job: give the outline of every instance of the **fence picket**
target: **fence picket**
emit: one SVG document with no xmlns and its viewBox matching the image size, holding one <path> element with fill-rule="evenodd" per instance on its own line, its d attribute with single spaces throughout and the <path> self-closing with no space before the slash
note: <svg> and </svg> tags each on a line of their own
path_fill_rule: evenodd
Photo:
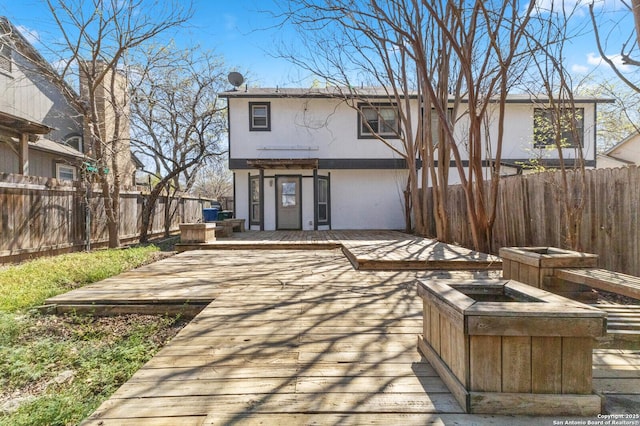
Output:
<svg viewBox="0 0 640 426">
<path fill-rule="evenodd" d="M 600 267 L 633 275 L 640 276 L 640 177 L 640 170 L 637 165 L 622 168 L 586 170 L 584 193 L 580 194 L 579 177 L 578 172 L 569 171 L 570 187 L 574 194 L 585 198 L 578 238 L 579 248 L 583 251 L 598 254 Z M 562 176 L 560 172 L 547 172 L 502 178 L 498 193 L 498 207 L 491 246 L 495 254 L 502 246 L 554 246 L 568 248 L 564 207 L 560 194 Z M 450 221 L 451 241 L 469 247 L 473 246 L 467 220 L 463 188 L 459 185 L 449 187 L 449 206 L 448 217 Z M 427 202 L 432 205 L 432 192 L 428 188 L 422 196 L 427 196 Z M 431 226 L 430 235 L 435 236 L 435 227 Z"/>
<path fill-rule="evenodd" d="M 0 173 L 0 263 L 18 260 L 27 257 L 55 253 L 61 250 L 69 251 L 83 249 L 86 242 L 85 229 L 85 189 L 55 179 L 7 174 Z M 142 208 L 146 195 L 138 191 L 128 191 L 120 194 L 121 214 L 119 228 L 123 239 L 135 239 L 139 234 L 141 220 Z M 90 200 L 91 220 L 91 246 L 103 244 L 109 240 L 102 194 L 96 186 L 92 191 Z M 175 205 L 181 204 L 172 220 L 170 230 L 177 231 L 181 222 L 191 222 L 201 220 L 203 207 L 208 207 L 211 200 L 191 197 L 170 200 Z M 166 198 L 159 200 L 153 219 L 152 235 L 164 232 L 164 205 Z"/>
</svg>

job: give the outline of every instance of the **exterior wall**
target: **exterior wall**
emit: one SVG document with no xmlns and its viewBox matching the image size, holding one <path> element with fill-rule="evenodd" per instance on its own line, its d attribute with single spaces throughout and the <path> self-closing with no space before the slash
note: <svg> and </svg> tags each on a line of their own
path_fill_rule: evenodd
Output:
<svg viewBox="0 0 640 426">
<path fill-rule="evenodd" d="M 406 185 L 406 171 L 400 170 L 336 170 L 331 172 L 331 217 L 332 229 L 391 229 L 404 230 L 405 224 L 403 191 Z"/>
<path fill-rule="evenodd" d="M 406 184 L 406 171 L 400 170 L 318 170 L 320 176 L 330 176 L 330 229 L 396 229 L 401 230 L 405 229 L 403 191 Z M 264 174 L 264 230 L 276 230 L 276 197 L 275 180 L 278 175 L 302 175 L 302 230 L 314 230 L 313 175 L 310 170 L 266 170 Z M 248 229 L 259 230 L 259 226 L 249 224 L 249 175 L 256 176 L 260 174 L 256 171 L 244 171 L 236 172 L 235 211 L 236 218 L 246 219 Z M 329 226 L 319 226 L 319 229 L 329 229 Z"/>
<path fill-rule="evenodd" d="M 17 174 L 18 172 L 18 158 L 15 152 L 11 150 L 7 143 L 0 139 L 0 172 L 4 173 Z"/>
<path fill-rule="evenodd" d="M 65 162 L 55 155 L 39 151 L 31 150 L 29 155 L 30 165 L 30 174 L 43 177 L 51 178 L 55 178 L 55 166 L 56 162 L 63 163 Z"/>
<path fill-rule="evenodd" d="M 606 155 L 598 155 L 597 158 L 596 168 L 600 169 L 605 168 L 611 168 L 624 167 L 629 165 L 630 163 L 625 162 Z"/>
<path fill-rule="evenodd" d="M 72 104 L 62 88 L 53 83 L 45 75 L 54 72 L 43 60 L 32 47 L 5 18 L 0 18 L 0 31 L 12 49 L 11 58 L 11 71 L 0 71 L 0 112 L 19 118 L 19 125 L 0 128 L 0 172 L 17 174 L 20 170 L 20 158 L 16 152 L 21 135 L 31 141 L 44 137 L 49 141 L 62 143 L 72 136 L 82 137 L 83 133 L 81 114 Z M 29 148 L 28 153 L 29 174 L 34 176 L 55 177 L 55 163 L 74 161 L 75 157 L 82 158 L 81 154 L 77 152 L 61 156 L 54 153 L 58 149 L 53 149 L 48 152 Z M 22 126 L 22 120 L 39 125 L 28 130 Z M 53 129 L 45 135 L 40 134 L 46 132 L 46 127 Z M 39 134 L 29 134 L 30 130 Z M 15 150 L 9 145 L 15 145 Z"/>
<path fill-rule="evenodd" d="M 14 78 L 12 75 L 0 70 L 0 111 L 6 111 L 12 113 L 12 111 L 15 111 L 15 87 Z"/>
<path fill-rule="evenodd" d="M 347 105 L 333 99 L 311 99 L 289 98 L 277 99 L 245 98 L 239 99 L 229 98 L 230 158 L 266 159 L 271 158 L 330 158 L 334 159 L 353 158 L 364 158 L 369 159 L 398 157 L 386 145 L 375 139 L 358 139 L 357 130 L 357 112 Z M 248 102 L 265 102 L 271 102 L 271 131 L 249 131 L 249 113 Z M 400 141 L 390 141 L 396 146 L 400 146 Z"/>
<path fill-rule="evenodd" d="M 229 98 L 230 158 L 250 158 L 254 159 L 283 158 L 401 158 L 383 143 L 375 139 L 358 139 L 357 130 L 358 116 L 355 110 L 339 100 L 320 98 L 269 98 Z M 547 159 L 559 159 L 556 148 L 534 148 L 533 133 L 535 104 L 528 102 L 509 102 L 506 110 L 502 160 Z M 595 160 L 595 105 L 591 103 L 580 103 L 575 106 L 584 109 L 584 138 L 583 155 L 586 160 Z M 271 102 L 271 131 L 249 131 L 249 113 L 248 102 L 266 102 Z M 460 150 L 463 161 L 469 158 L 463 143 L 466 139 L 464 130 L 467 119 L 462 113 L 455 138 L 460 142 Z M 492 152 L 496 152 L 498 133 L 496 121 L 490 123 L 489 134 Z M 563 148 L 564 159 L 574 159 L 579 156 L 576 148 Z M 400 140 L 389 140 L 394 147 L 401 148 Z M 412 112 L 415 124 L 417 121 L 417 102 Z M 493 115 L 497 117 L 497 105 L 493 109 Z"/>
<path fill-rule="evenodd" d="M 82 135 L 82 119 L 80 113 L 72 107 L 66 98 L 56 86 L 47 80 L 37 66 L 20 55 L 14 53 L 13 58 L 14 62 L 11 75 L 3 74 L 0 80 L 0 94 L 2 111 L 24 119 L 44 124 L 54 129 L 46 137 L 51 140 L 62 143 L 69 135 Z"/>
<path fill-rule="evenodd" d="M 237 96 L 229 95 L 230 165 L 235 174 L 235 217 L 246 219 L 248 227 L 257 230 L 260 226 L 249 224 L 249 175 L 259 176 L 260 170 L 249 168 L 245 160 L 286 160 L 319 159 L 318 176 L 330 176 L 330 229 L 405 229 L 403 192 L 406 186 L 407 172 L 392 161 L 402 159 L 401 155 L 379 140 L 358 138 L 358 113 L 344 101 L 336 98 L 267 96 L 242 93 Z M 556 160 L 560 158 L 556 148 L 534 148 L 534 110 L 537 106 L 529 100 L 517 100 L 508 102 L 505 119 L 502 160 L 517 163 L 531 159 Z M 277 229 L 275 178 L 279 175 L 302 175 L 302 230 L 314 229 L 314 205 L 313 170 L 294 170 L 282 167 L 281 169 L 265 169 L 263 202 L 264 210 L 263 225 L 265 230 Z M 595 161 L 595 102 L 576 103 L 577 108 L 584 108 L 583 157 L 588 161 Z M 270 131 L 250 131 L 249 102 L 270 103 Z M 465 125 L 468 118 L 463 114 L 459 117 L 456 136 L 462 159 L 467 160 Z M 494 158 L 498 134 L 497 122 L 490 122 L 488 133 L 492 152 L 486 153 L 486 158 Z M 574 159 L 579 156 L 576 148 L 563 148 L 564 159 Z M 450 170 L 450 185 L 461 181 L 453 164 Z M 418 110 L 416 101 L 412 110 L 413 122 L 417 124 Z M 400 140 L 390 140 L 391 145 L 402 151 Z M 340 167 L 335 164 L 328 160 L 341 160 Z M 494 105 L 492 111 L 497 117 L 498 106 Z M 486 176 L 490 174 L 489 168 L 485 168 Z M 371 164 L 366 160 L 377 160 Z"/>
<path fill-rule="evenodd" d="M 35 150 L 30 150 L 29 157 L 29 163 L 30 175 L 48 178 L 56 178 L 56 163 L 70 164 L 71 159 L 62 157 L 52 153 Z M 7 144 L 0 141 L 0 173 L 18 174 L 18 158 L 15 152 L 11 150 Z"/>
<path fill-rule="evenodd" d="M 502 156 L 503 160 L 516 159 L 559 159 L 557 148 L 535 148 L 533 139 L 534 125 L 534 109 L 539 106 L 532 103 L 515 103 L 511 102 L 507 104 L 504 123 L 505 127 Z M 576 103 L 576 108 L 584 108 L 583 159 L 588 160 L 595 160 L 596 150 L 596 138 L 595 103 Z M 566 159 L 580 158 L 577 148 L 563 148 L 563 156 Z M 493 123 L 490 130 L 491 140 L 496 141 L 498 132 L 497 123 Z M 494 153 L 498 144 L 492 141 L 492 149 Z M 493 110 L 494 115 L 497 116 L 497 105 Z"/>
</svg>

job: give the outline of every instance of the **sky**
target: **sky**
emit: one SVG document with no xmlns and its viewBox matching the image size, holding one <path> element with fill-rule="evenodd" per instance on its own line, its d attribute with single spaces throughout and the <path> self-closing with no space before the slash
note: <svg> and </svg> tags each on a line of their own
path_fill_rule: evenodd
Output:
<svg viewBox="0 0 640 426">
<path fill-rule="evenodd" d="M 295 43 L 295 37 L 291 31 L 276 26 L 277 20 L 272 14 L 277 11 L 276 0 L 194 0 L 195 14 L 188 27 L 173 35 L 177 44 L 185 47 L 194 46 L 213 51 L 224 58 L 226 65 L 244 75 L 250 86 L 265 87 L 304 87 L 311 84 L 313 76 L 277 56 L 277 48 L 283 40 Z M 0 15 L 5 16 L 27 36 L 37 50 L 46 57 L 46 42 L 57 36 L 44 0 L 0 0 Z M 605 76 L 609 74 L 597 51 L 592 31 L 588 25 L 588 0 L 565 0 L 565 4 L 578 4 L 575 20 L 577 25 L 583 25 L 583 35 L 569 44 L 567 51 L 568 66 L 578 77 L 595 71 L 596 76 Z M 605 13 L 602 17 L 603 27 L 622 8 L 622 0 L 596 0 L 599 8 L 604 7 Z M 619 36 L 629 34 L 631 20 L 619 27 L 615 28 L 609 41 L 611 55 L 617 54 L 620 46 Z M 554 0 L 537 0 L 541 5 L 550 4 Z"/>
<path fill-rule="evenodd" d="M 284 59 L 275 58 L 275 46 L 283 35 L 281 30 L 272 29 L 276 21 L 270 12 L 276 10 L 275 3 L 270 0 L 193 0 L 195 14 L 186 28 L 182 28 L 178 34 L 172 34 L 177 44 L 185 47 L 198 46 L 203 49 L 212 51 L 223 57 L 225 64 L 231 68 L 241 72 L 252 86 L 272 87 L 290 85 L 295 85 L 297 81 L 309 77 L 308 73 L 302 73 Z M 46 46 L 47 40 L 57 36 L 55 28 L 44 0 L 0 0 L 0 16 L 5 16 L 29 39 L 37 50 L 46 57 Z"/>
</svg>

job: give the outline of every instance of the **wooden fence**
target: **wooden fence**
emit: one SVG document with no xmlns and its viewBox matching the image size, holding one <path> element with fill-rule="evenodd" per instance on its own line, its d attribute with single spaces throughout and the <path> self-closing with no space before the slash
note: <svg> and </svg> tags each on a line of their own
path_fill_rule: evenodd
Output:
<svg viewBox="0 0 640 426">
<path fill-rule="evenodd" d="M 636 165 L 622 168 L 586 170 L 586 188 L 582 195 L 584 202 L 578 239 L 580 251 L 599 254 L 599 267 L 640 276 L 640 170 Z M 493 231 L 492 251 L 496 252 L 501 246 L 551 246 L 568 248 L 564 209 L 560 191 L 562 174 L 557 171 L 502 178 L 499 188 L 497 215 Z M 449 193 L 449 216 L 452 240 L 463 246 L 472 247 L 471 233 L 467 219 L 464 192 L 462 186 L 452 186 Z M 568 177 L 575 194 L 579 194 L 579 173 L 569 172 Z M 431 191 L 427 190 L 427 200 L 431 202 Z M 431 234 L 435 236 L 435 226 L 432 225 Z"/>
<path fill-rule="evenodd" d="M 104 246 L 108 239 L 105 211 L 101 194 L 95 187 L 87 198 L 87 191 L 83 188 L 68 182 L 63 182 L 47 178 L 6 174 L 0 174 L 0 263 L 15 261 L 37 255 L 58 253 L 85 249 L 88 235 L 92 246 Z M 210 200 L 190 197 L 173 198 L 161 197 L 155 208 L 150 235 L 161 235 L 164 231 L 166 202 L 171 203 L 170 207 L 177 210 L 171 221 L 170 229 L 178 232 L 180 222 L 196 222 L 202 220 L 202 207 L 210 207 Z M 136 240 L 140 232 L 142 207 L 147 202 L 148 196 L 138 191 L 125 191 L 120 194 L 120 236 L 122 241 L 131 242 Z"/>
</svg>

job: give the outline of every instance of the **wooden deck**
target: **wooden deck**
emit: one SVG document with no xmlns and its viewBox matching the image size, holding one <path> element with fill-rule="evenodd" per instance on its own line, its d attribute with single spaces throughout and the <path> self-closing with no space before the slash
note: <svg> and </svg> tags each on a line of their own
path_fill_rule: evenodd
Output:
<svg viewBox="0 0 640 426">
<path fill-rule="evenodd" d="M 501 258 L 477 252 L 461 247 L 396 231 L 253 231 L 234 233 L 230 238 L 219 238 L 214 242 L 203 244 L 178 244 L 178 251 L 194 250 L 231 249 L 302 249 L 341 248 L 356 269 L 367 270 L 497 270 L 502 268 Z"/>
<path fill-rule="evenodd" d="M 50 300 L 49 303 L 95 303 L 145 306 L 179 304 L 195 300 L 207 306 L 167 346 L 129 380 L 84 423 L 93 425 L 260 424 L 422 425 L 429 424 L 499 424 L 510 425 L 553 424 L 553 418 L 466 415 L 432 368 L 415 349 L 422 326 L 422 306 L 413 282 L 416 277 L 466 278 L 496 276 L 496 271 L 407 271 L 355 270 L 340 249 L 292 250 L 233 249 L 189 251 Z M 608 396 L 607 407 L 613 413 L 636 413 L 640 402 L 640 355 L 634 351 L 601 350 L 594 352 L 594 387 Z"/>
</svg>

